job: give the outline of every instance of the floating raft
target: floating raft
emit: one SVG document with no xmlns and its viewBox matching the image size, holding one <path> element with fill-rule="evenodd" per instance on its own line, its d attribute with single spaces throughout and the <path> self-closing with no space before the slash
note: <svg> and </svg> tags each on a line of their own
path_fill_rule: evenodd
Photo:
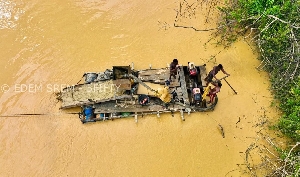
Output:
<svg viewBox="0 0 300 177">
<path fill-rule="evenodd" d="M 126 117 L 136 117 L 151 114 L 157 114 L 169 112 L 173 114 L 175 112 L 180 112 L 183 121 L 183 112 L 200 112 L 213 110 L 218 101 L 217 96 L 213 103 L 207 106 L 204 98 L 200 102 L 195 102 L 194 97 L 193 89 L 197 88 L 201 90 L 202 96 L 206 95 L 203 90 L 204 79 L 207 75 L 205 65 L 202 66 L 195 66 L 198 71 L 196 75 L 191 76 L 188 66 L 180 66 L 177 71 L 176 78 L 171 77 L 172 81 L 169 81 L 170 73 L 169 68 L 134 70 L 128 66 L 114 66 L 112 71 L 108 69 L 104 72 L 94 73 L 87 73 L 85 81 L 85 84 L 80 84 L 70 87 L 65 88 L 58 94 L 59 98 L 62 102 L 62 109 L 81 106 L 83 109 L 80 118 L 83 123 L 91 121 L 103 120 Z M 85 110 L 89 110 L 92 114 L 88 116 L 85 114 Z M 146 97 L 147 104 L 141 103 Z"/>
</svg>

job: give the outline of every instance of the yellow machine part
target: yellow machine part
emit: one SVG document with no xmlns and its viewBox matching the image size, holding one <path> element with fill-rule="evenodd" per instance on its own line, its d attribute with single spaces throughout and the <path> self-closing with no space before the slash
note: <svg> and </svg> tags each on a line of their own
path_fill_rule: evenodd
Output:
<svg viewBox="0 0 300 177">
<path fill-rule="evenodd" d="M 157 97 L 161 99 L 163 102 L 168 103 L 171 101 L 171 95 L 168 90 L 170 88 L 166 87 L 162 87 L 162 85 L 158 84 L 151 83 L 149 82 L 145 82 L 145 84 L 146 84 L 154 90 L 156 91 L 152 91 L 141 85 L 139 85 L 137 93 L 140 94 L 144 94 Z"/>
<path fill-rule="evenodd" d="M 205 100 L 206 96 L 209 92 L 212 86 L 213 86 L 210 82 L 209 84 L 204 91 L 203 95 L 202 96 L 202 101 Z"/>
<path fill-rule="evenodd" d="M 170 89 L 167 87 L 163 87 L 165 88 L 159 88 L 157 91 L 156 96 L 162 100 L 163 102 L 168 103 L 171 101 L 171 95 L 168 90 Z"/>
</svg>

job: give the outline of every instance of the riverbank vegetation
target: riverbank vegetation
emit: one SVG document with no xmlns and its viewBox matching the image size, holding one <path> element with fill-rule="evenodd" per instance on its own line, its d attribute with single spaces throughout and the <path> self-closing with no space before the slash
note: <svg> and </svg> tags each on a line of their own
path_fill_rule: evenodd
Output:
<svg viewBox="0 0 300 177">
<path fill-rule="evenodd" d="M 299 144 L 300 138 L 300 47 L 299 43 L 300 33 L 300 0 L 228 0 L 224 6 L 218 7 L 221 12 L 222 20 L 220 20 L 219 27 L 216 34 L 220 37 L 218 42 L 228 46 L 239 37 L 242 36 L 249 41 L 256 45 L 262 63 L 258 67 L 259 70 L 265 69 L 270 74 L 271 88 L 275 99 L 279 101 L 279 107 L 282 112 L 282 115 L 279 121 L 274 127 L 292 140 L 286 149 L 274 146 L 278 153 L 281 160 L 279 167 L 270 169 L 272 176 L 299 176 L 300 172 L 300 160 L 299 156 L 300 150 Z M 278 164 L 279 160 L 275 158 L 274 164 Z"/>
<path fill-rule="evenodd" d="M 242 170 L 243 173 L 248 173 L 252 176 L 300 176 L 300 170 L 300 133 L 300 48 L 299 44 L 300 32 L 300 0 L 227 0 L 224 4 L 220 1 L 216 0 L 207 1 L 203 0 L 196 0 L 192 1 L 186 0 L 182 0 L 179 5 L 174 22 L 174 27 L 193 29 L 198 32 L 215 31 L 210 40 L 205 43 L 206 44 L 215 40 L 217 45 L 222 45 L 226 48 L 242 36 L 248 42 L 255 45 L 255 49 L 258 53 L 261 63 L 257 68 L 259 70 L 264 70 L 269 73 L 271 84 L 271 90 L 275 98 L 274 105 L 278 106 L 282 113 L 278 122 L 271 127 L 285 135 L 289 141 L 285 147 L 278 146 L 276 141 L 268 135 L 258 132 L 257 139 L 249 147 L 245 153 L 245 163 L 238 166 L 246 166 L 246 170 Z M 204 14 L 205 18 L 203 19 L 206 26 L 197 27 L 197 23 L 193 23 L 192 21 L 186 22 L 186 20 L 197 19 L 197 12 L 201 13 L 204 8 L 208 14 Z M 217 8 L 221 14 L 217 26 L 211 27 L 210 19 L 216 14 Z M 260 155 L 261 159 L 261 164 L 253 164 L 249 159 L 251 153 Z M 262 118 L 261 126 L 266 123 L 265 117 Z M 261 144 L 258 139 L 264 140 L 265 144 Z M 217 57 L 213 55 L 210 60 Z M 269 144 L 269 147 L 264 146 Z M 277 153 L 272 152 L 277 151 Z"/>
</svg>

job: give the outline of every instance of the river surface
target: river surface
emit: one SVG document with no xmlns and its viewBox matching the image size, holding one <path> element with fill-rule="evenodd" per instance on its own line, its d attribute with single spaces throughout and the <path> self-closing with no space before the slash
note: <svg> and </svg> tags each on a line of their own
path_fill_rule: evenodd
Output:
<svg viewBox="0 0 300 177">
<path fill-rule="evenodd" d="M 213 176 L 243 176 L 236 165 L 244 162 L 245 151 L 252 142 L 259 128 L 256 126 L 263 115 L 272 117 L 275 111 L 270 105 L 272 98 L 270 94 L 267 74 L 256 69 L 260 63 L 250 47 L 244 40 L 240 40 L 229 48 L 217 47 L 212 42 L 205 44 L 211 37 L 212 31 L 196 31 L 191 28 L 174 27 L 174 22 L 180 26 L 193 27 L 197 29 L 208 29 L 216 27 L 216 11 L 209 9 L 214 4 L 206 1 L 199 2 L 170 0 L 119 0 L 23 0 L 0 0 L 0 28 L 1 68 L 0 83 L 1 87 L 0 98 L 0 176 L 149 176 Z M 208 69 L 221 62 L 226 71 L 232 75 L 226 80 L 239 94 L 235 94 L 225 81 L 218 97 L 220 101 L 213 112 L 197 113 L 185 116 L 186 121 L 182 121 L 179 114 L 172 115 L 148 116 L 141 118 L 136 124 L 133 118 L 87 124 L 82 124 L 75 114 L 80 109 L 60 110 L 60 103 L 56 101 L 54 92 L 67 85 L 77 84 L 84 72 L 101 71 L 114 65 L 129 65 L 134 62 L 135 69 L 148 68 L 150 63 L 154 69 L 164 67 L 176 57 L 180 64 L 187 65 L 187 62 L 192 61 L 199 65 L 206 64 Z M 224 128 L 225 138 L 220 134 L 219 125 Z M 44 114 L 36 115 L 13 116 L 16 114 Z M 217 77 L 222 78 L 223 73 L 219 73 Z"/>
</svg>

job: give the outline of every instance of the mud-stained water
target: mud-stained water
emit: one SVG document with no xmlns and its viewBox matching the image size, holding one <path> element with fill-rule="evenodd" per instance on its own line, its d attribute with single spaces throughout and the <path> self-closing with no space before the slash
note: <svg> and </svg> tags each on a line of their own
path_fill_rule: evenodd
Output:
<svg viewBox="0 0 300 177">
<path fill-rule="evenodd" d="M 146 0 L 125 1 L 89 0 L 66 1 L 52 0 L 32 0 L 22 1 L 0 0 L 0 44 L 1 48 L 0 105 L 1 116 L 0 121 L 0 176 L 224 176 L 229 172 L 228 176 L 241 176 L 236 165 L 243 163 L 244 152 L 253 140 L 248 137 L 253 137 L 258 129 L 256 125 L 265 112 L 268 116 L 275 114 L 275 110 L 270 108 L 271 96 L 268 89 L 269 85 L 267 75 L 254 69 L 260 64 L 246 42 L 241 40 L 228 49 L 217 48 L 210 44 L 204 45 L 210 38 L 211 31 L 202 32 L 187 28 L 173 27 L 176 19 L 176 25 L 192 26 L 201 29 L 214 28 L 215 19 L 204 17 L 211 4 L 200 4 L 194 16 L 191 8 L 182 2 L 181 7 L 186 9 L 179 13 L 180 1 Z M 180 63 L 186 65 L 189 60 L 198 64 L 206 64 L 211 69 L 217 63 L 222 63 L 226 71 L 232 75 L 227 80 L 238 93 L 237 96 L 225 82 L 219 95 L 219 103 L 213 112 L 186 115 L 186 122 L 182 121 L 179 115 L 148 116 L 140 119 L 136 124 L 133 118 L 82 125 L 74 113 L 80 111 L 76 109 L 65 111 L 59 110 L 60 104 L 56 101 L 54 92 L 67 85 L 77 83 L 84 72 L 105 70 L 113 65 L 129 65 L 133 61 L 136 69 L 143 69 L 152 64 L 153 69 L 164 67 L 176 57 Z M 46 114 L 38 116 L 11 116 L 15 114 Z M 224 129 L 226 138 L 223 138 L 218 128 L 220 124 Z M 210 11 L 210 16 L 214 17 L 214 12 Z M 211 59 L 215 54 L 216 58 Z"/>
</svg>

